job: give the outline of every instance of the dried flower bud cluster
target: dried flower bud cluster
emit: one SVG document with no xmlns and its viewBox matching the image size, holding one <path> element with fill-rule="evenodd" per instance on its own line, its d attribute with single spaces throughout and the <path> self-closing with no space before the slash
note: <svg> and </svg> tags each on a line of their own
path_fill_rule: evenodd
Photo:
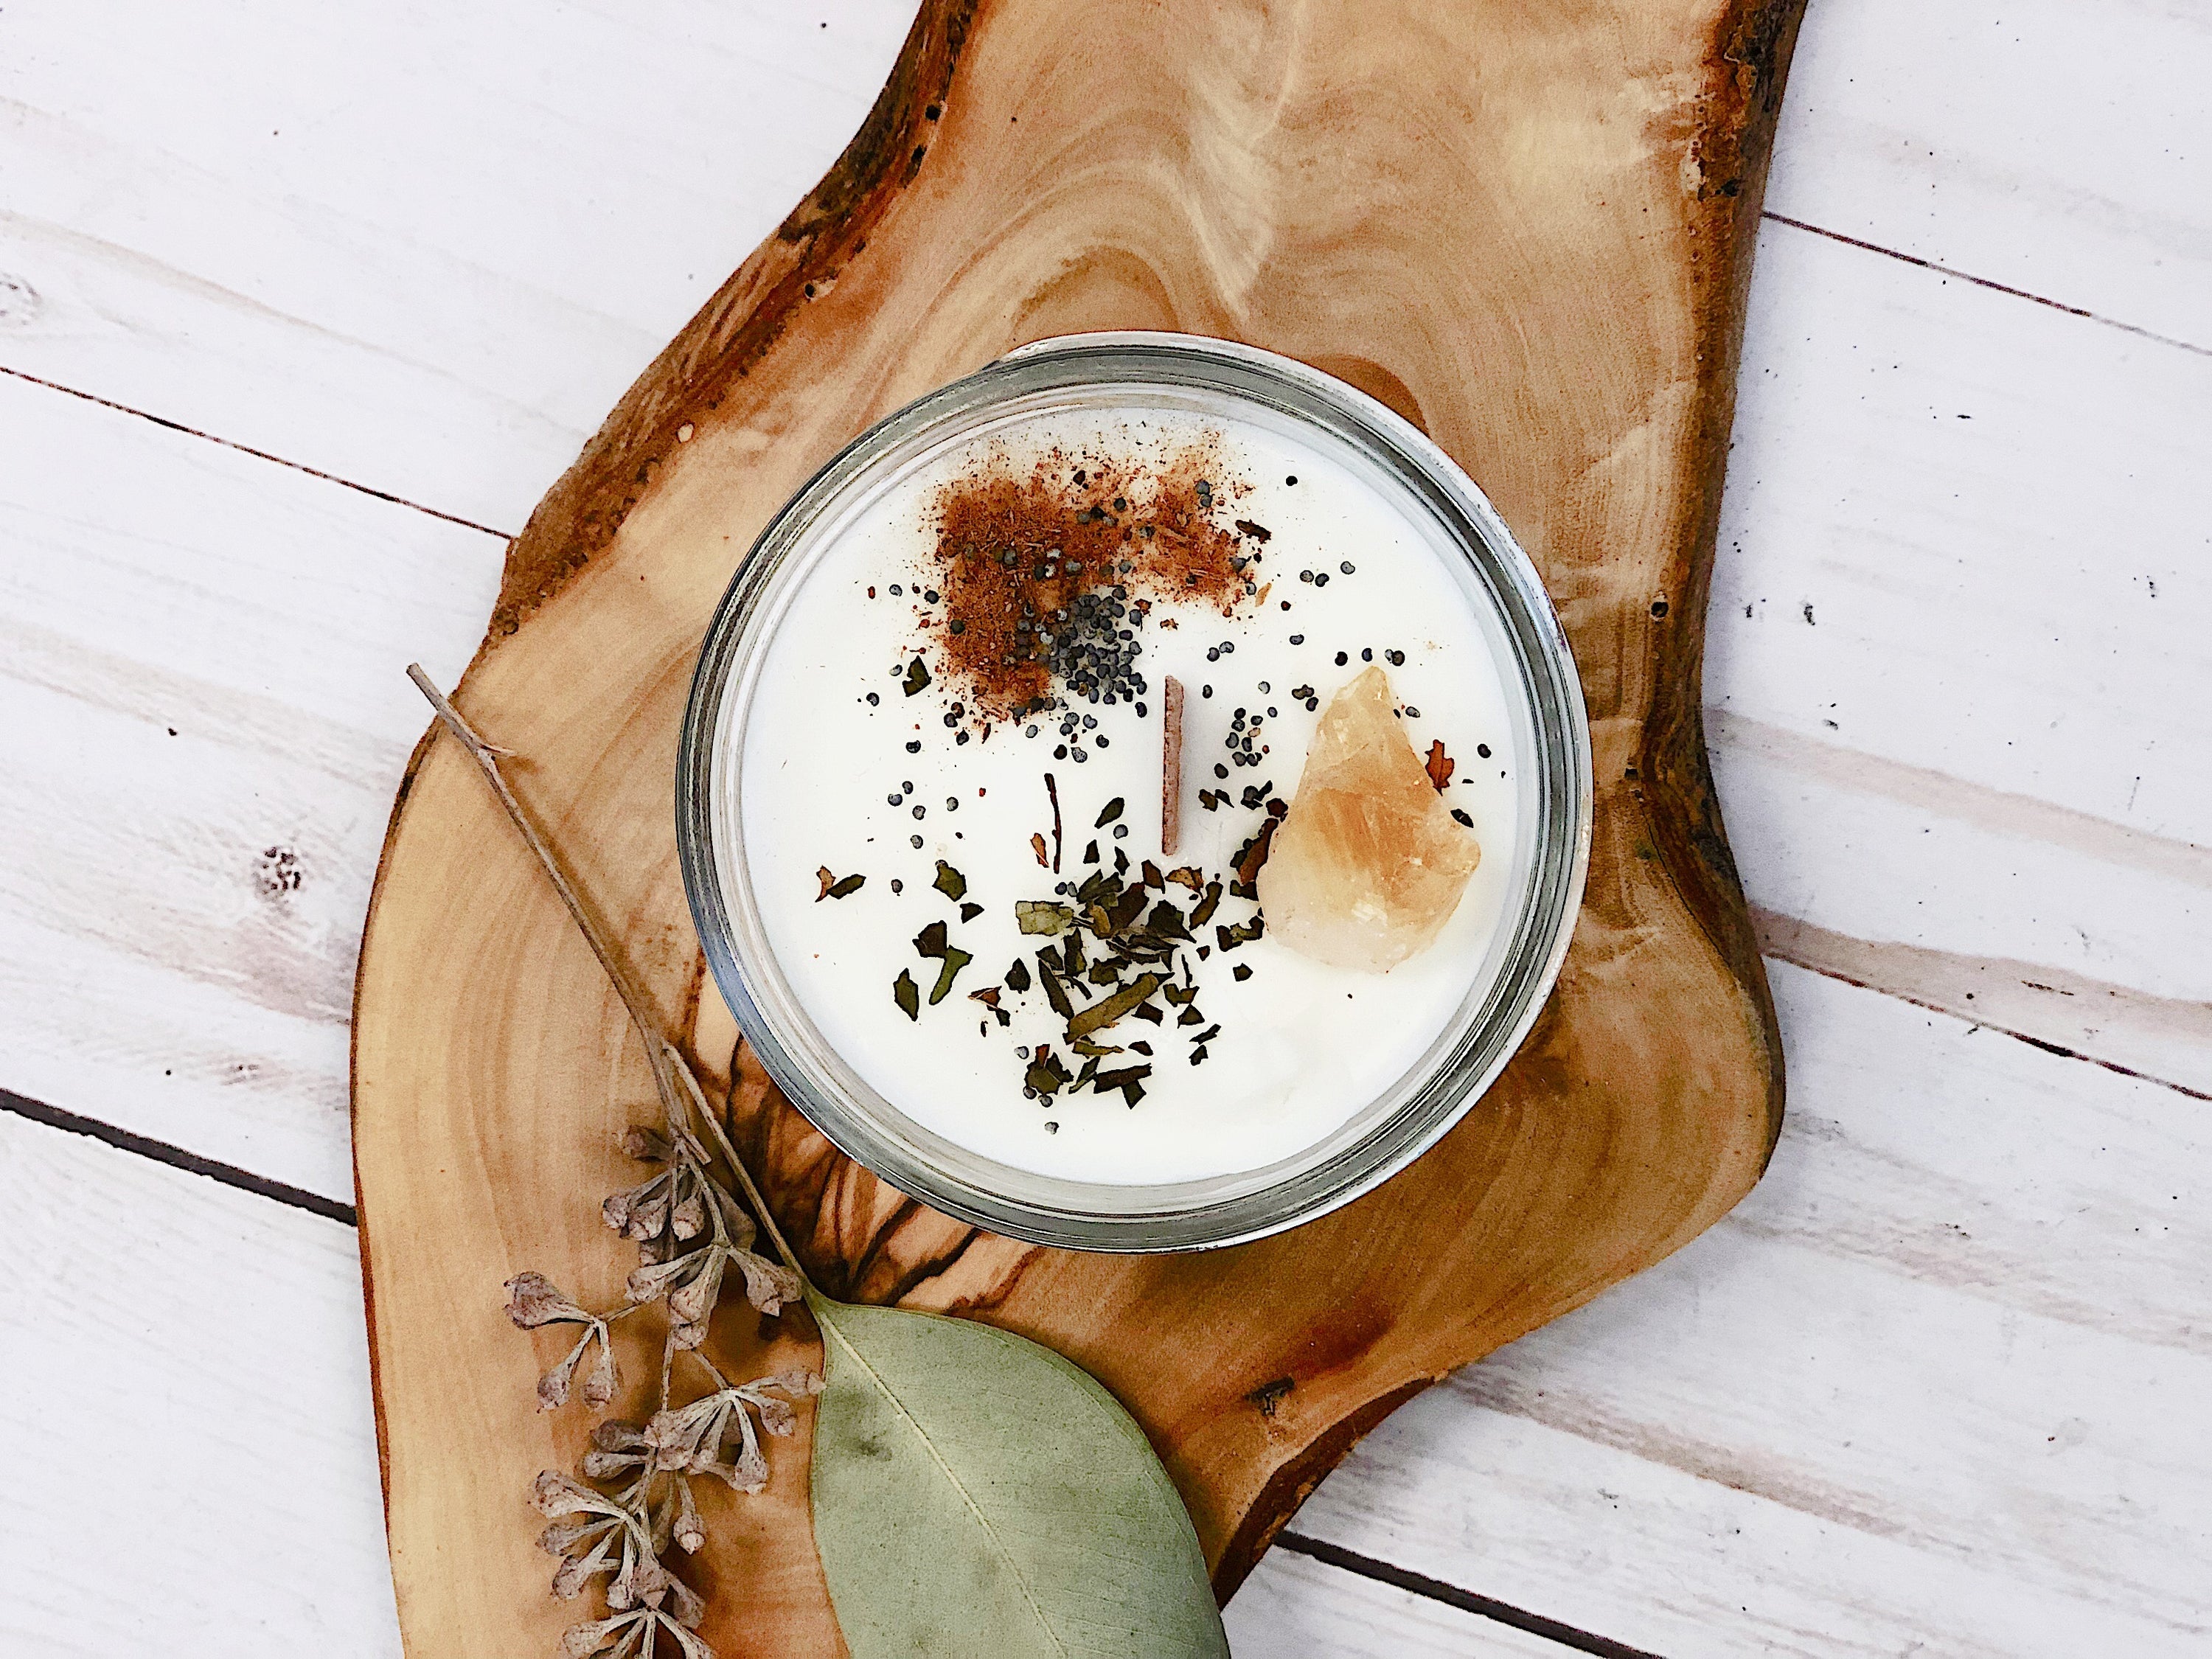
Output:
<svg viewBox="0 0 2212 1659">
<path fill-rule="evenodd" d="M 759 1492 L 769 1474 L 756 1429 L 787 1436 L 797 1426 L 793 1400 L 820 1391 L 817 1376 L 793 1370 L 732 1385 L 702 1350 L 732 1267 L 748 1303 L 771 1316 L 808 1291 L 796 1262 L 684 1054 L 656 1030 L 651 1011 L 501 774 L 497 757 L 416 664 L 408 672 L 448 729 L 468 750 L 605 969 L 642 1038 L 664 1113 L 660 1127 L 632 1127 L 622 1139 L 623 1151 L 658 1172 L 603 1202 L 606 1225 L 638 1245 L 641 1263 L 628 1278 L 623 1306 L 598 1314 L 580 1306 L 541 1274 L 526 1271 L 507 1282 L 507 1315 L 520 1329 L 577 1325 L 582 1333 L 537 1387 L 542 1409 L 565 1404 L 577 1369 L 595 1344 L 599 1352 L 581 1392 L 594 1410 L 611 1404 L 620 1381 L 609 1334 L 612 1323 L 659 1304 L 668 1316 L 653 1409 L 644 1425 L 608 1419 L 597 1424 L 578 1479 L 549 1470 L 538 1474 L 532 1502 L 550 1521 L 540 1546 L 562 1560 L 551 1585 L 556 1598 L 570 1601 L 603 1576 L 607 1616 L 570 1626 L 559 1645 L 562 1659 L 716 1659 L 698 1631 L 706 1605 L 665 1563 L 670 1548 L 694 1554 L 707 1540 L 690 1477 L 710 1473 L 740 1492 Z M 716 1176 L 700 1131 L 710 1133 L 774 1237 L 781 1264 L 756 1252 L 757 1223 Z M 714 1386 L 702 1398 L 680 1404 L 672 1396 L 674 1361 L 686 1354 Z"/>
<path fill-rule="evenodd" d="M 794 1370 L 732 1384 L 701 1351 L 725 1288 L 735 1282 L 751 1307 L 769 1316 L 801 1297 L 804 1284 L 794 1269 L 758 1253 L 757 1223 L 715 1176 L 708 1153 L 687 1123 L 672 1121 L 665 1128 L 632 1127 L 623 1139 L 624 1152 L 656 1170 L 641 1182 L 606 1198 L 600 1211 L 607 1227 L 639 1246 L 640 1265 L 627 1277 L 623 1305 L 602 1314 L 583 1308 L 540 1273 L 525 1272 L 507 1282 L 508 1316 L 521 1329 L 574 1325 L 581 1334 L 538 1384 L 541 1409 L 566 1404 L 577 1371 L 596 1348 L 580 1393 L 593 1410 L 611 1405 L 620 1383 L 609 1327 L 646 1306 L 663 1305 L 667 1320 L 655 1407 L 643 1424 L 610 1419 L 597 1424 L 578 1479 L 548 1470 L 538 1476 L 532 1501 L 550 1521 L 540 1545 L 562 1560 L 551 1583 L 556 1598 L 570 1601 L 602 1577 L 608 1616 L 570 1627 L 560 1650 L 568 1659 L 647 1659 L 672 1651 L 684 1659 L 714 1659 L 698 1631 L 705 1603 L 665 1565 L 670 1549 L 695 1554 L 707 1540 L 690 1478 L 710 1474 L 742 1494 L 762 1491 L 769 1472 L 760 1435 L 789 1436 L 799 1421 L 793 1402 L 819 1391 L 818 1376 Z M 672 1396 L 674 1360 L 687 1353 L 714 1385 L 702 1397 L 678 1404 Z M 668 1055 L 696 1110 L 708 1109 L 696 1079 L 672 1048 Z"/>
</svg>

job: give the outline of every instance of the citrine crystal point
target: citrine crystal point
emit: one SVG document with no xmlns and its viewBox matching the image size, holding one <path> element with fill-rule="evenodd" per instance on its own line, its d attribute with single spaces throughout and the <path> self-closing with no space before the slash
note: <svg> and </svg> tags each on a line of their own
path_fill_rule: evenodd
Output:
<svg viewBox="0 0 2212 1659">
<path fill-rule="evenodd" d="M 1336 693 L 1323 714 L 1307 756 L 1297 791 L 1258 876 L 1258 894 L 1268 937 L 1316 960 L 1357 971 L 1385 972 L 1429 946 L 1457 907 L 1481 854 L 1477 836 L 1457 822 L 1427 775 L 1397 714 L 1386 673 L 1371 666 Z"/>
</svg>

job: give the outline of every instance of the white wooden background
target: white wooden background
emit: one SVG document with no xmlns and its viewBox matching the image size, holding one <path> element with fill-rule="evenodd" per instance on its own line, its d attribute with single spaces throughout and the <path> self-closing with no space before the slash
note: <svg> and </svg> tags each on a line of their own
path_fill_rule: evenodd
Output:
<svg viewBox="0 0 2212 1659">
<path fill-rule="evenodd" d="M 2212 1652 L 2212 9 L 2204 0 L 1813 0 L 1792 77 L 1758 261 L 1710 630 L 1709 722 L 1729 828 L 1761 927 L 1789 1050 L 1790 1117 L 1770 1175 L 1734 1216 L 1673 1260 L 1405 1407 L 1328 1480 L 1229 1613 L 1239 1656 L 2160 1656 Z M 823 169 L 873 96 L 908 19 L 889 0 L 9 0 L 0 9 L 0 1650 L 63 1655 L 394 1655 L 350 1212 L 345 1026 L 359 925 L 392 792 L 424 714 L 398 670 L 412 657 L 450 681 L 479 636 L 507 535 L 651 354 Z"/>
</svg>

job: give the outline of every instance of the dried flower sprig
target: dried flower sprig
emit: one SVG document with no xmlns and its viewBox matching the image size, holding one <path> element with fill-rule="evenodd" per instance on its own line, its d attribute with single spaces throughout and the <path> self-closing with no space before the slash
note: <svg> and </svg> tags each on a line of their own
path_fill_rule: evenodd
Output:
<svg viewBox="0 0 2212 1659">
<path fill-rule="evenodd" d="M 660 1306 L 667 1317 L 653 1408 L 643 1425 L 608 1419 L 597 1424 L 577 1477 L 545 1470 L 537 1478 L 532 1501 L 550 1521 L 540 1546 L 561 1559 L 551 1591 L 566 1601 L 603 1577 L 606 1617 L 574 1625 L 562 1638 L 562 1659 L 650 1659 L 669 1651 L 684 1659 L 715 1659 L 698 1630 L 706 1605 L 665 1564 L 670 1548 L 695 1554 L 707 1540 L 690 1479 L 710 1474 L 742 1494 L 762 1491 L 769 1472 L 760 1435 L 789 1436 L 797 1425 L 795 1402 L 821 1390 L 816 1373 L 789 1370 L 732 1384 L 702 1351 L 714 1312 L 733 1282 L 758 1312 L 772 1317 L 806 1292 L 805 1276 L 684 1055 L 657 1030 L 645 1002 L 534 822 L 507 785 L 498 762 L 503 751 L 483 741 L 417 665 L 407 672 L 482 772 L 582 933 L 641 1034 L 663 1113 L 660 1124 L 629 1128 L 622 1150 L 656 1172 L 603 1201 L 606 1226 L 638 1246 L 641 1264 L 627 1277 L 622 1306 L 593 1313 L 539 1273 L 526 1271 L 507 1282 L 507 1315 L 520 1328 L 574 1326 L 581 1334 L 537 1385 L 541 1410 L 566 1404 L 577 1371 L 596 1348 L 580 1394 L 594 1411 L 611 1406 L 621 1383 L 610 1328 L 646 1307 Z M 714 1386 L 706 1395 L 679 1402 L 674 1395 L 674 1361 L 688 1353 Z M 742 1205 L 725 1183 L 699 1131 L 702 1125 L 747 1200 Z M 763 1226 L 776 1254 L 774 1259 L 754 1249 Z"/>
</svg>

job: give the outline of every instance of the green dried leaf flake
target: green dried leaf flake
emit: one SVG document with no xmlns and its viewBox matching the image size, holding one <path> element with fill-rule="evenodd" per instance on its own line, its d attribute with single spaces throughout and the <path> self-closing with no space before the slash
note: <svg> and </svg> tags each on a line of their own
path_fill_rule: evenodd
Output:
<svg viewBox="0 0 2212 1659">
<path fill-rule="evenodd" d="M 834 878 L 830 869 L 825 866 L 817 871 L 819 888 L 816 902 L 827 899 L 843 899 L 865 886 L 866 876 L 857 872 L 841 878 Z"/>
<path fill-rule="evenodd" d="M 1040 975 L 1048 1002 L 1055 1012 L 1064 1019 L 1072 1019 L 1075 1012 L 1065 986 L 1045 954 L 1040 953 L 1037 958 Z"/>
<path fill-rule="evenodd" d="M 945 951 L 938 980 L 928 997 L 930 1006 L 935 1006 L 948 995 L 959 972 L 973 960 L 972 955 L 957 946 L 948 945 Z"/>
<path fill-rule="evenodd" d="M 825 1387 L 817 1408 L 811 1482 L 816 1540 L 839 1624 L 854 1659 L 909 1659 L 914 1654 L 992 1655 L 994 1659 L 1224 1659 L 1229 1652 L 1196 1534 L 1180 1498 L 1142 1431 L 1113 1397 L 1075 1365 L 1025 1339 L 973 1322 L 899 1310 L 844 1305 L 811 1293 L 807 1300 L 823 1331 Z"/>
<path fill-rule="evenodd" d="M 1098 1071 L 1091 1080 L 1094 1091 L 1103 1094 L 1117 1089 L 1127 1090 L 1133 1087 L 1151 1075 L 1153 1068 L 1150 1064 L 1140 1064 L 1116 1069 Z"/>
<path fill-rule="evenodd" d="M 1224 886 L 1218 880 L 1207 883 L 1200 902 L 1194 908 L 1189 918 L 1188 925 L 1193 927 L 1202 927 L 1212 918 L 1224 896 Z"/>
<path fill-rule="evenodd" d="M 1133 1011 L 1160 988 L 1159 976 L 1148 972 L 1125 988 L 1069 1018 L 1068 1035 L 1070 1041 L 1088 1036 Z"/>
<path fill-rule="evenodd" d="M 910 1020 L 918 1020 L 919 1005 L 919 988 L 908 970 L 902 969 L 892 986 L 894 999 L 896 1004 Z"/>
<path fill-rule="evenodd" d="M 933 884 L 936 890 L 945 895 L 948 898 L 957 902 L 963 898 L 967 890 L 967 883 L 963 873 L 953 868 L 942 859 L 936 860 L 937 874 Z"/>
<path fill-rule="evenodd" d="M 1018 900 L 1015 906 L 1018 926 L 1021 933 L 1026 935 L 1056 936 L 1065 932 L 1073 923 L 1074 913 L 1071 907 L 1049 902 Z"/>
<path fill-rule="evenodd" d="M 927 688 L 932 682 L 930 674 L 922 659 L 917 655 L 908 670 L 902 683 L 902 689 L 907 696 L 911 697 Z"/>
<path fill-rule="evenodd" d="M 1121 817 L 1125 805 L 1124 798 L 1117 797 L 1108 802 L 1095 821 L 1094 828 L 1104 828 Z"/>
</svg>

